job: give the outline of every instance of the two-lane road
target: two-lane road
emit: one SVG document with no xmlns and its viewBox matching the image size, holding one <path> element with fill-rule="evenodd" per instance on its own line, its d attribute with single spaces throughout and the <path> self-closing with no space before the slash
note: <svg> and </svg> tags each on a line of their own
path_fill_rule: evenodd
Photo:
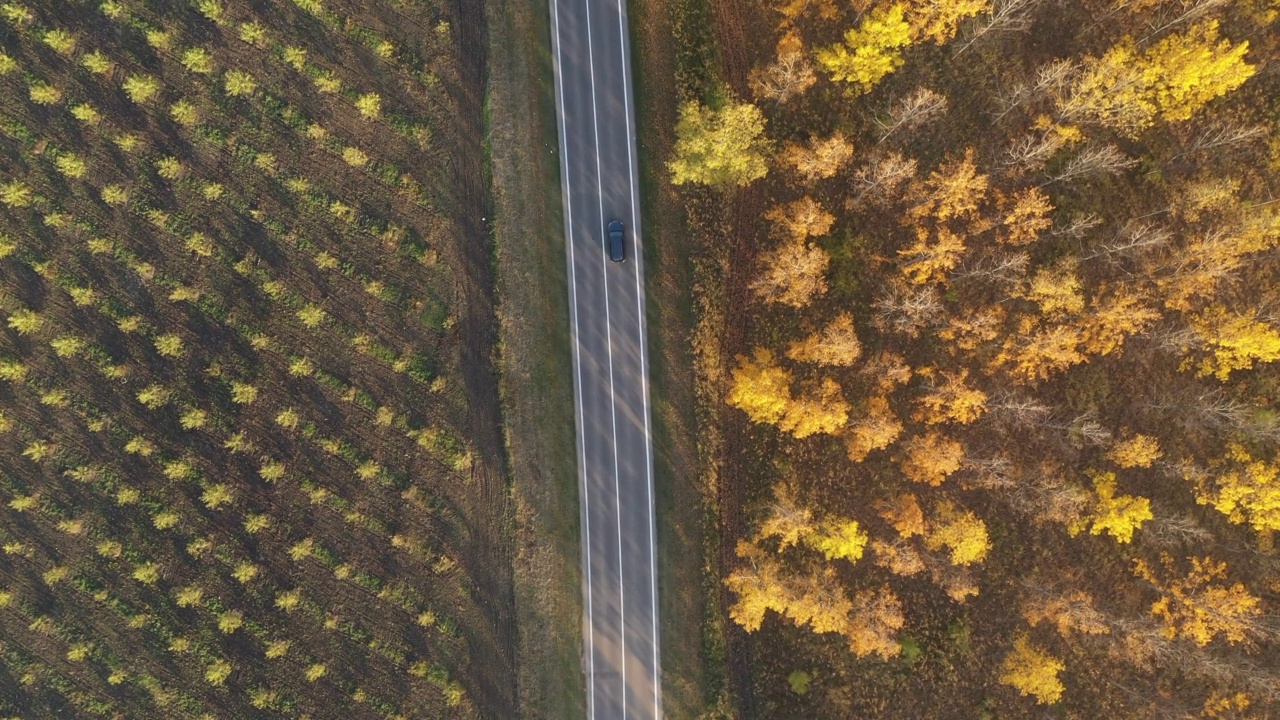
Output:
<svg viewBox="0 0 1280 720">
<path fill-rule="evenodd" d="M 581 506 L 584 615 L 584 673 L 588 695 L 588 718 L 599 720 L 660 718 L 661 714 L 652 462 L 645 334 L 644 291 L 630 55 L 624 0 L 550 0 L 570 297 Z M 610 262 L 606 249 L 606 225 L 616 218 L 626 224 L 626 262 Z"/>
</svg>

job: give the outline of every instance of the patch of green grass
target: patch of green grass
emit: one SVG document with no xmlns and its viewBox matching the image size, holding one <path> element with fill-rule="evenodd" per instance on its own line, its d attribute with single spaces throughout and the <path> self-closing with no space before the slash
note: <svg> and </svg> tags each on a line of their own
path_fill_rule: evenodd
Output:
<svg viewBox="0 0 1280 720">
<path fill-rule="evenodd" d="M 812 677 L 808 672 L 801 670 L 794 670 L 788 677 L 788 682 L 792 690 L 795 694 L 803 696 L 808 692 Z"/>
</svg>

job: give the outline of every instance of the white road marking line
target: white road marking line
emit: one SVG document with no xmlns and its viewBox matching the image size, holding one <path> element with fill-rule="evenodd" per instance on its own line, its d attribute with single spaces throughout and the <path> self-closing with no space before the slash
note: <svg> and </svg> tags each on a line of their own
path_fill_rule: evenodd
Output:
<svg viewBox="0 0 1280 720">
<path fill-rule="evenodd" d="M 626 127 L 628 167 L 628 179 L 631 203 L 631 218 L 633 230 L 633 257 L 635 255 L 638 329 L 640 350 L 642 394 L 642 408 L 644 423 L 648 504 L 647 508 L 649 537 L 652 634 L 652 673 L 654 689 L 654 718 L 661 718 L 659 656 L 658 609 L 656 595 L 656 539 L 654 511 L 654 482 L 652 464 L 652 444 L 646 356 L 647 340 L 645 331 L 644 296 L 641 285 L 642 257 L 639 241 L 638 199 L 636 189 L 636 178 L 632 155 L 633 135 L 631 110 L 629 106 L 629 88 L 627 70 L 629 40 L 626 29 L 626 8 L 624 0 L 618 0 L 621 62 L 623 74 L 623 92 Z"/>
<path fill-rule="evenodd" d="M 576 264 L 574 258 L 571 201 L 571 183 L 569 171 L 567 136 L 567 115 L 564 111 L 562 63 L 559 23 L 558 0 L 552 0 L 555 31 L 556 61 L 556 73 L 560 80 L 557 87 L 560 118 L 563 181 L 565 186 L 565 226 L 568 242 L 574 334 L 574 362 L 577 384 L 578 424 L 584 423 L 582 399 L 581 359 L 581 339 L 578 318 L 578 309 L 576 287 Z M 589 506 L 588 497 L 589 490 L 586 475 L 586 451 L 584 434 L 579 432 L 578 442 L 581 446 L 581 468 L 580 475 L 582 479 L 585 529 L 587 539 L 585 564 L 587 584 L 586 596 L 588 633 L 587 637 L 589 718 L 594 719 L 594 623 L 592 601 Z"/>
<path fill-rule="evenodd" d="M 626 719 L 626 646 L 625 601 L 620 500 L 620 489 L 616 413 L 616 394 L 614 386 L 611 329 L 611 321 L 609 312 L 608 267 L 602 242 L 601 247 L 601 263 L 603 274 L 606 317 L 606 335 L 609 375 L 612 436 L 615 488 L 615 508 L 618 537 L 619 581 L 619 613 L 622 702 L 622 719 Z M 590 0 L 584 0 L 586 15 L 589 73 L 591 89 L 595 155 L 597 167 L 597 191 L 599 214 L 598 229 L 603 233 L 605 229 L 602 184 L 602 166 L 599 156 L 599 137 L 597 103 L 594 79 L 594 60 L 590 16 Z"/>
</svg>

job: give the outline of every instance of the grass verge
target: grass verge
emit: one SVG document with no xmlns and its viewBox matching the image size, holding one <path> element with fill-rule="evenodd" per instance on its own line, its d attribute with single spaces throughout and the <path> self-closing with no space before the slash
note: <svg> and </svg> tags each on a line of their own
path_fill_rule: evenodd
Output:
<svg viewBox="0 0 1280 720">
<path fill-rule="evenodd" d="M 682 55 L 708 37 L 677 37 L 692 7 L 703 0 L 632 0 L 629 5 L 635 83 L 644 235 L 648 334 L 657 498 L 661 640 L 665 716 L 672 718 L 708 718 L 725 716 L 724 692 L 723 643 L 716 597 L 718 593 L 717 551 L 713 533 L 714 499 L 699 461 L 702 445 L 696 417 L 695 366 L 690 340 L 694 333 L 693 271 L 689 261 L 696 251 L 682 199 L 669 182 L 665 164 L 673 144 L 680 87 L 700 84 L 705 68 L 686 78 L 695 65 Z"/>
<path fill-rule="evenodd" d="M 549 30 L 549 13 L 545 4 L 496 0 L 486 6 L 489 30 L 488 127 L 495 218 L 491 218 L 497 271 L 500 368 L 505 437 L 511 463 L 516 546 L 514 576 L 517 623 L 518 699 L 521 717 L 559 719 L 585 716 L 585 696 L 581 670 L 581 602 L 578 502 L 569 333 L 562 220 Z"/>
</svg>

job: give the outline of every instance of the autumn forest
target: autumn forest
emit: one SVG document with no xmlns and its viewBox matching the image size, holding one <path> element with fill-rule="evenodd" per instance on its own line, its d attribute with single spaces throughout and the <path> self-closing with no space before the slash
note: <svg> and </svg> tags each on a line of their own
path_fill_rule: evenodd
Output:
<svg viewBox="0 0 1280 720">
<path fill-rule="evenodd" d="M 1280 562 L 1273 536 L 1280 527 L 1280 292 L 1275 284 L 1280 263 L 1280 84 L 1276 76 L 1280 7 L 1264 0 L 773 0 L 760 3 L 674 3 L 681 104 L 668 171 L 698 239 L 695 336 L 704 496 L 716 529 L 708 556 L 726 683 L 716 704 L 724 716 L 846 718 L 1265 718 L 1280 710 Z"/>
</svg>

